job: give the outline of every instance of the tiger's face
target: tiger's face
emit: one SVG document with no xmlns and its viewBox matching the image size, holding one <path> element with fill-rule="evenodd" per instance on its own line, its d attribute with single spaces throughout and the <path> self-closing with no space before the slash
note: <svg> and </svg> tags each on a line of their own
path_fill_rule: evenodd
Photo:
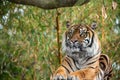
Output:
<svg viewBox="0 0 120 80">
<path fill-rule="evenodd" d="M 64 51 L 69 54 L 81 53 L 85 53 L 83 54 L 87 53 L 87 55 L 93 55 L 97 53 L 96 51 L 96 49 L 97 51 L 100 46 L 100 44 L 98 38 L 96 34 L 92 28 L 87 26 L 88 25 L 74 25 L 70 27 L 65 33 L 62 45 Z"/>
<path fill-rule="evenodd" d="M 76 25 L 77 26 L 73 26 L 67 31 L 66 31 L 65 35 L 66 33 L 66 47 L 68 47 L 73 51 L 71 52 L 76 52 L 83 51 L 83 48 L 85 48 L 89 46 L 91 46 L 90 41 L 91 41 L 92 33 L 89 32 L 89 28 L 85 27 L 87 26 L 82 27 L 84 26 L 80 26 Z"/>
</svg>

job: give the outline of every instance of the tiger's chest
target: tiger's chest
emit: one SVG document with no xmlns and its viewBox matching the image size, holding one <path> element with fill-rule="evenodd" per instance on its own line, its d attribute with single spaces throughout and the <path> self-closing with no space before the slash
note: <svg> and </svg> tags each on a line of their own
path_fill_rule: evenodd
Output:
<svg viewBox="0 0 120 80">
<path fill-rule="evenodd" d="M 96 68 L 94 67 L 99 66 L 98 61 L 97 57 L 98 58 L 99 58 L 99 54 L 98 56 L 90 57 L 86 57 L 78 58 L 78 60 L 76 56 L 76 59 L 69 56 L 65 56 L 63 60 L 62 65 L 66 67 L 69 71 L 70 72 L 74 72 L 78 70 L 84 69 L 90 67 Z"/>
</svg>

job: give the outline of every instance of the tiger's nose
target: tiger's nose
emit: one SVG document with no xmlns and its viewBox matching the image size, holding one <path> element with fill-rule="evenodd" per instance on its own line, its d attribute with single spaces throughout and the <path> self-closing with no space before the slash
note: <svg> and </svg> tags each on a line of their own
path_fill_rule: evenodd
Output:
<svg viewBox="0 0 120 80">
<path fill-rule="evenodd" d="M 72 44 L 73 43 L 75 43 L 79 40 L 75 39 L 71 39 Z"/>
</svg>

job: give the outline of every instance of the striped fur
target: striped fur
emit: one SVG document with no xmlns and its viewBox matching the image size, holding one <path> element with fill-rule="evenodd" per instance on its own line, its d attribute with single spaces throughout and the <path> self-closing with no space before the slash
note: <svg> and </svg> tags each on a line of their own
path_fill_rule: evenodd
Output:
<svg viewBox="0 0 120 80">
<path fill-rule="evenodd" d="M 110 64 L 108 56 L 104 55 L 101 55 L 101 46 L 98 38 L 96 34 L 92 28 L 86 25 L 72 25 L 65 33 L 63 37 L 62 47 L 64 52 L 66 53 L 66 56 L 64 57 L 61 65 L 56 71 L 53 75 L 51 79 L 52 80 L 109 80 L 108 78 L 112 77 L 111 76 L 112 69 L 107 67 L 111 65 L 112 64 Z"/>
<path fill-rule="evenodd" d="M 104 80 L 110 80 L 110 79 L 112 76 L 112 66 L 111 62 L 109 58 L 106 54 L 102 54 L 101 53 L 99 61 L 100 67 L 100 68 L 104 73 Z"/>
</svg>

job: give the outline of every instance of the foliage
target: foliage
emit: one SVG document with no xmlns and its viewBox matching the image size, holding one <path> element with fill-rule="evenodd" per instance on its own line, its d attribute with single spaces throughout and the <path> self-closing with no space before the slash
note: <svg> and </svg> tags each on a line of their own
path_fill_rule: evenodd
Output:
<svg viewBox="0 0 120 80">
<path fill-rule="evenodd" d="M 55 23 L 56 15 L 56 10 L 43 10 L 35 7 L 19 5 L 13 4 L 6 1 L 2 1 L 0 6 L 0 80 L 49 80 L 50 76 L 59 65 L 58 60 L 56 34 L 56 21 Z M 87 24 L 91 24 L 95 20 L 98 24 L 97 32 L 99 35 L 100 40 L 102 44 L 102 50 L 104 54 L 108 54 L 111 59 L 112 59 L 113 63 L 113 71 L 114 73 L 113 80 L 117 80 L 120 79 L 120 58 L 119 60 L 120 54 L 120 20 L 119 11 L 120 11 L 119 7 L 120 1 L 118 0 L 117 1 L 118 5 L 116 9 L 112 9 L 112 0 L 106 1 L 108 0 L 91 0 L 87 5 L 79 6 L 81 7 L 64 8 L 58 9 L 60 13 L 59 23 L 60 27 L 60 39 L 62 42 L 62 33 L 66 30 L 65 26 L 65 22 L 69 20 L 70 21 L 74 24 L 77 23 Z M 103 14 L 103 13 L 107 15 L 107 19 Z M 119 23 L 117 24 L 116 22 L 118 19 Z"/>
</svg>

